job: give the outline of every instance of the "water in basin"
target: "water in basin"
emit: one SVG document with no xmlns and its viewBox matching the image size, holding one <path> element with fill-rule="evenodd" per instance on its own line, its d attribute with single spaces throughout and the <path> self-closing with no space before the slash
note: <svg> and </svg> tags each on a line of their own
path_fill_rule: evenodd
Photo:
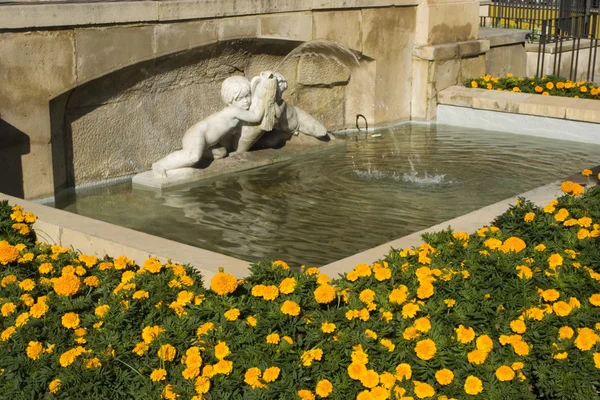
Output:
<svg viewBox="0 0 600 400">
<path fill-rule="evenodd" d="M 77 190 L 65 210 L 249 261 L 265 258 L 285 260 L 292 265 L 321 266 L 564 177 L 598 164 L 600 159 L 600 146 L 526 136 L 435 125 L 407 124 L 379 131 L 381 137 L 367 137 L 363 134 L 347 136 L 347 151 L 334 151 L 207 181 L 161 193 L 133 188 L 130 182 Z"/>
</svg>

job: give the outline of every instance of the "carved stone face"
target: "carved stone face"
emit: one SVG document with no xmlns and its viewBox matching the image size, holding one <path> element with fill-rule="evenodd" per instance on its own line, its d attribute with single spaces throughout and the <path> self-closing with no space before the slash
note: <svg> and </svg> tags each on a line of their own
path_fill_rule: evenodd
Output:
<svg viewBox="0 0 600 400">
<path fill-rule="evenodd" d="M 232 105 L 245 110 L 248 110 L 250 106 L 251 102 L 251 97 L 250 93 L 244 93 L 246 94 L 242 94 L 238 97 L 232 102 Z"/>
</svg>

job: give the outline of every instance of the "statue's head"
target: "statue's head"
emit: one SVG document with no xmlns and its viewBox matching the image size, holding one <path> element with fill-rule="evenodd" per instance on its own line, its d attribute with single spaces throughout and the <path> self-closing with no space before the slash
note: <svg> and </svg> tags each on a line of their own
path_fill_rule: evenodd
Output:
<svg viewBox="0 0 600 400">
<path fill-rule="evenodd" d="M 245 109 L 249 109 L 251 100 L 251 85 L 247 78 L 240 76 L 233 76 L 224 80 L 222 84 L 221 93 L 222 101 L 228 105 L 233 105 Z"/>
</svg>

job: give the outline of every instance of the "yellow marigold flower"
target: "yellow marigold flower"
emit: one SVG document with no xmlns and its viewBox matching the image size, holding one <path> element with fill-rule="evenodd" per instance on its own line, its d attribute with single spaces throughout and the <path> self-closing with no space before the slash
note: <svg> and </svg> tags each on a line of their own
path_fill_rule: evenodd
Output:
<svg viewBox="0 0 600 400">
<path fill-rule="evenodd" d="M 86 360 L 84 365 L 86 369 L 92 369 L 97 368 L 103 366 L 98 358 L 92 358 L 87 360 Z"/>
<path fill-rule="evenodd" d="M 598 341 L 599 337 L 592 329 L 588 328 L 577 328 L 578 335 L 574 342 L 575 346 L 579 349 L 583 351 L 587 351 L 591 349 Z"/>
<path fill-rule="evenodd" d="M 600 353 L 596 352 L 593 354 L 593 358 L 595 365 L 595 367 L 598 369 L 600 369 Z"/>
<path fill-rule="evenodd" d="M 390 268 L 379 265 L 381 264 L 376 264 L 373 268 L 374 275 L 376 280 L 379 281 L 385 281 L 390 279 L 392 275 Z"/>
<path fill-rule="evenodd" d="M 59 295 L 67 297 L 71 296 L 77 293 L 81 286 L 81 282 L 79 278 L 73 274 L 63 274 L 62 276 L 53 280 L 53 288 L 55 292 Z"/>
<path fill-rule="evenodd" d="M 300 306 L 296 303 L 294 301 L 286 300 L 283 304 L 280 309 L 282 313 L 287 315 L 294 316 L 298 316 L 300 313 Z"/>
<path fill-rule="evenodd" d="M 528 344 L 522 340 L 518 341 L 514 341 L 512 344 L 513 349 L 516 354 L 522 356 L 526 356 L 530 353 L 529 352 L 530 349 Z"/>
<path fill-rule="evenodd" d="M 406 340 L 412 340 L 420 336 L 420 334 L 418 330 L 413 326 L 408 326 L 403 332 L 403 338 Z"/>
<path fill-rule="evenodd" d="M 589 169 L 584 169 L 581 173 L 581 175 L 588 177 L 586 176 L 590 176 L 592 175 L 592 171 Z"/>
<path fill-rule="evenodd" d="M 366 277 L 371 275 L 372 274 L 372 270 L 370 266 L 366 264 L 362 263 L 363 264 L 357 264 L 353 270 L 357 273 L 358 277 Z"/>
<path fill-rule="evenodd" d="M 474 80 L 470 82 L 472 83 L 471 84 L 472 88 L 476 88 L 478 87 L 478 83 Z"/>
<path fill-rule="evenodd" d="M 98 278 L 95 276 L 89 276 L 84 279 L 84 284 L 90 287 L 99 287 L 100 283 Z"/>
<path fill-rule="evenodd" d="M 507 239 L 506 239 L 502 245 L 499 249 L 505 253 L 512 252 L 519 252 L 526 248 L 526 243 L 521 239 L 517 237 L 511 237 Z"/>
<path fill-rule="evenodd" d="M 565 221 L 568 216 L 569 216 L 569 212 L 564 208 L 561 208 L 555 215 L 554 217 L 556 221 L 560 222 Z"/>
<path fill-rule="evenodd" d="M 289 267 L 287 263 L 281 260 L 275 260 L 272 265 L 278 267 L 279 267 L 284 270 L 289 270 Z"/>
<path fill-rule="evenodd" d="M 210 381 L 208 377 L 204 376 L 200 376 L 196 378 L 195 385 L 195 389 L 196 393 L 200 395 L 206 393 L 210 390 Z"/>
<path fill-rule="evenodd" d="M 335 289 L 331 285 L 327 284 L 323 284 L 318 287 L 314 292 L 314 297 L 317 302 L 321 304 L 325 304 L 329 303 L 335 299 L 336 295 Z"/>
<path fill-rule="evenodd" d="M 369 289 L 365 289 L 360 293 L 359 298 L 363 303 L 368 304 L 373 302 L 375 298 L 375 293 L 373 290 Z"/>
<path fill-rule="evenodd" d="M 109 305 L 101 305 L 97 307 L 96 307 L 94 312 L 97 317 L 101 318 L 109 311 L 110 307 Z"/>
<path fill-rule="evenodd" d="M 331 382 L 330 381 L 326 379 L 322 379 L 317 383 L 316 387 L 315 392 L 319 397 L 323 398 L 327 398 L 331 394 L 333 390 L 333 386 Z"/>
<path fill-rule="evenodd" d="M 257 324 L 257 320 L 255 316 L 251 316 L 247 317 L 246 321 L 250 326 L 255 327 Z"/>
<path fill-rule="evenodd" d="M 395 348 L 395 346 L 391 340 L 389 339 L 381 339 L 380 342 L 381 345 L 387 348 L 389 352 L 393 352 Z"/>
<path fill-rule="evenodd" d="M 149 348 L 148 344 L 144 342 L 141 342 L 137 343 L 132 351 L 134 353 L 138 355 L 138 356 L 142 356 Z"/>
<path fill-rule="evenodd" d="M 161 393 L 161 398 L 167 400 L 173 400 L 178 399 L 179 395 L 173 391 L 173 385 L 171 384 L 167 384 L 169 385 L 166 385 Z"/>
<path fill-rule="evenodd" d="M 216 345 L 214 349 L 215 357 L 220 360 L 221 360 L 230 355 L 231 353 L 229 348 L 226 343 L 227 342 L 219 341 L 217 345 Z"/>
<path fill-rule="evenodd" d="M 583 187 L 580 185 L 576 183 L 570 181 L 566 181 L 561 184 L 561 189 L 564 193 L 573 195 L 574 196 L 578 196 L 582 194 L 583 194 Z"/>
<path fill-rule="evenodd" d="M 165 344 L 160 347 L 160 348 L 157 353 L 157 355 L 161 360 L 166 361 L 171 361 L 175 358 L 176 352 L 176 348 L 169 344 Z"/>
<path fill-rule="evenodd" d="M 515 372 L 514 371 L 511 367 L 503 365 L 496 369 L 495 374 L 498 380 L 503 381 L 508 381 L 512 380 L 515 376 Z"/>
<path fill-rule="evenodd" d="M 368 328 L 365 332 L 365 335 L 370 338 L 373 339 L 377 339 L 377 333 L 369 329 Z"/>
<path fill-rule="evenodd" d="M 348 366 L 347 371 L 350 378 L 354 380 L 360 380 L 360 379 L 367 371 L 365 364 L 353 362 Z"/>
<path fill-rule="evenodd" d="M 413 381 L 415 395 L 420 399 L 422 399 L 430 397 L 435 395 L 435 391 L 433 387 L 430 385 L 426 383 L 417 381 Z"/>
<path fill-rule="evenodd" d="M 483 385 L 482 381 L 478 378 L 474 376 L 470 375 L 471 376 L 468 376 L 465 382 L 464 387 L 465 392 L 470 395 L 476 395 L 482 392 L 483 390 Z"/>
<path fill-rule="evenodd" d="M 197 329 L 196 335 L 199 336 L 207 334 L 210 331 L 215 329 L 215 327 L 214 323 L 210 322 L 207 322 L 203 324 Z"/>
<path fill-rule="evenodd" d="M 574 334 L 574 330 L 568 326 L 564 326 L 560 328 L 558 332 L 559 334 L 559 339 L 565 340 L 563 339 L 571 339 Z"/>
<path fill-rule="evenodd" d="M 512 331 L 519 334 L 523 334 L 526 330 L 526 324 L 521 320 L 514 320 L 510 322 L 510 327 Z"/>
<path fill-rule="evenodd" d="M 230 274 L 220 271 L 211 279 L 210 286 L 213 291 L 219 295 L 224 295 L 233 293 L 237 288 L 238 283 L 236 277 Z"/>
<path fill-rule="evenodd" d="M 285 341 L 290 345 L 292 345 L 294 343 L 292 338 L 288 336 L 284 336 L 281 338 L 284 342 Z M 335 340 L 335 337 L 334 338 Z"/>
<path fill-rule="evenodd" d="M 3 317 L 6 317 L 10 315 L 16 311 L 16 306 L 14 303 L 10 302 L 3 304 L 1 308 L 0 309 L 1 312 Z"/>
<path fill-rule="evenodd" d="M 518 274 L 519 278 L 524 279 L 531 279 L 533 275 L 533 273 L 530 267 L 523 265 L 519 265 L 521 266 L 517 266 L 516 269 L 518 272 Z"/>
<path fill-rule="evenodd" d="M 26 291 L 30 291 L 34 289 L 35 287 L 35 282 L 31 279 L 26 279 L 22 281 L 21 281 L 19 285 L 20 288 Z"/>
<path fill-rule="evenodd" d="M 492 350 L 493 348 L 493 342 L 491 338 L 487 335 L 480 335 L 476 340 L 476 348 L 480 350 L 488 352 Z"/>
<path fill-rule="evenodd" d="M 407 303 L 409 304 L 405 304 L 402 308 L 402 316 L 404 319 L 413 318 L 419 310 L 420 308 L 418 304 L 412 303 Z"/>
<path fill-rule="evenodd" d="M 154 369 L 150 375 L 150 379 L 154 382 L 162 381 L 166 379 L 167 373 L 168 372 L 164 369 L 160 368 L 160 369 Z"/>
<path fill-rule="evenodd" d="M 468 353 L 467 356 L 469 363 L 478 365 L 483 363 L 486 360 L 488 353 L 487 351 L 477 349 Z"/>
<path fill-rule="evenodd" d="M 490 249 L 493 250 L 500 248 L 502 245 L 502 241 L 498 240 L 500 239 L 492 238 L 490 238 L 484 241 L 484 245 Z"/>
<path fill-rule="evenodd" d="M 279 377 L 280 373 L 280 368 L 273 366 L 268 368 L 263 372 L 262 378 L 264 381 L 268 383 L 273 382 Z"/>
<path fill-rule="evenodd" d="M 279 293 L 278 287 L 273 285 L 268 285 L 270 286 L 265 286 L 262 291 L 262 296 L 264 300 L 270 301 L 274 300 L 278 297 Z"/>
<path fill-rule="evenodd" d="M 427 333 L 431 328 L 431 324 L 430 320 L 426 317 L 422 317 L 415 320 L 413 325 L 419 332 L 423 333 Z"/>
<path fill-rule="evenodd" d="M 388 298 L 389 301 L 393 303 L 400 304 L 401 304 L 406 301 L 408 294 L 408 288 L 404 285 L 400 285 L 397 289 L 393 289 Z"/>
<path fill-rule="evenodd" d="M 72 329 L 74 329 L 78 327 L 80 322 L 79 315 L 75 313 L 71 312 L 67 313 L 62 316 L 62 325 L 67 328 Z"/>
<path fill-rule="evenodd" d="M 430 283 L 424 283 L 419 286 L 417 290 L 417 297 L 420 299 L 426 299 L 430 297 L 434 294 L 434 286 Z"/>
<path fill-rule="evenodd" d="M 26 353 L 29 359 L 36 360 L 40 357 L 39 356 L 43 351 L 43 347 L 41 343 L 36 341 L 30 341 L 26 349 Z"/>
<path fill-rule="evenodd" d="M 279 292 L 283 294 L 289 294 L 293 293 L 296 287 L 297 283 L 295 279 L 293 278 L 286 278 L 280 283 L 279 288 Z"/>
<path fill-rule="evenodd" d="M 310 390 L 306 389 L 302 389 L 297 391 L 297 395 L 299 396 L 301 400 L 315 400 L 315 396 Z"/>
<path fill-rule="evenodd" d="M 600 306 L 600 294 L 592 294 L 589 299 L 590 303 L 595 306 Z"/>
<path fill-rule="evenodd" d="M 144 271 L 147 271 L 155 274 L 160 272 L 163 267 L 162 263 L 155 257 L 153 257 L 145 260 L 143 268 Z M 117 261 L 115 261 L 115 269 L 117 266 Z"/>
<path fill-rule="evenodd" d="M 0 264 L 5 265 L 18 259 L 19 255 L 19 250 L 13 246 L 8 243 L 8 242 L 4 240 L 0 242 Z"/>
<path fill-rule="evenodd" d="M 50 392 L 54 394 L 55 393 L 57 393 L 59 389 L 61 384 L 61 380 L 57 378 L 53 380 L 52 380 L 49 385 L 48 387 Z"/>
<path fill-rule="evenodd" d="M 539 244 L 534 247 L 535 250 L 540 252 L 545 250 L 546 248 L 547 247 L 543 244 Z"/>
<path fill-rule="evenodd" d="M 237 320 L 240 314 L 240 313 L 239 309 L 230 309 L 224 313 L 224 317 L 228 320 L 230 321 L 234 321 Z"/>
<path fill-rule="evenodd" d="M 423 360 L 430 360 L 435 354 L 437 350 L 436 345 L 434 341 L 430 339 L 426 339 L 417 342 L 414 350 L 417 356 L 418 357 Z"/>
<path fill-rule="evenodd" d="M 394 385 L 396 381 L 396 379 L 393 374 L 392 374 L 388 372 L 383 372 L 380 376 L 380 383 L 386 388 L 384 389 L 390 390 Z"/>
<path fill-rule="evenodd" d="M 554 312 L 557 316 L 568 316 L 572 310 L 572 307 L 567 303 L 563 301 L 560 301 L 553 304 L 552 308 Z"/>
<path fill-rule="evenodd" d="M 583 240 L 589 237 L 590 237 L 590 231 L 586 230 L 588 229 L 580 229 L 577 234 L 577 238 L 580 240 Z"/>
<path fill-rule="evenodd" d="M 62 367 L 67 367 L 73 363 L 79 355 L 85 353 L 85 349 L 81 346 L 77 346 L 77 347 L 69 350 L 61 354 L 59 358 L 59 363 L 60 363 Z"/>
<path fill-rule="evenodd" d="M 113 268 L 113 263 L 109 262 L 101 262 L 98 267 L 100 271 L 108 270 L 109 269 Z"/>
<path fill-rule="evenodd" d="M 233 362 L 228 360 L 220 360 L 214 366 L 214 371 L 216 374 L 220 374 L 229 375 L 233 369 Z"/>
<path fill-rule="evenodd" d="M 581 226 L 586 228 L 591 226 L 593 221 L 592 220 L 591 218 L 587 217 L 582 217 L 577 220 L 577 224 Z"/>
<path fill-rule="evenodd" d="M 16 319 L 15 326 L 18 327 L 25 325 L 28 322 L 30 315 L 28 312 L 23 312 L 25 313 L 21 313 Z"/>
<path fill-rule="evenodd" d="M 563 263 L 563 257 L 559 255 L 561 254 L 553 253 L 548 259 L 548 263 L 551 268 L 554 268 L 562 265 Z"/>
<path fill-rule="evenodd" d="M 331 282 L 331 278 L 328 275 L 320 273 L 317 278 L 317 284 L 320 285 L 326 284 Z"/>
<path fill-rule="evenodd" d="M 436 380 L 439 384 L 444 386 L 452 383 L 454 379 L 454 375 L 452 371 L 448 369 L 444 368 L 437 371 L 435 375 Z"/>
<path fill-rule="evenodd" d="M 381 319 L 386 321 L 388 323 L 393 319 L 393 315 L 391 312 L 387 311 L 381 311 Z"/>
<path fill-rule="evenodd" d="M 473 341 L 475 337 L 475 332 L 472 328 L 468 328 L 464 326 L 462 324 L 457 328 L 455 330 L 457 337 L 457 339 L 460 343 L 467 344 Z"/>
<path fill-rule="evenodd" d="M 524 221 L 530 223 L 528 222 L 533 222 L 535 218 L 536 214 L 533 212 L 527 212 L 524 217 Z"/>
<path fill-rule="evenodd" d="M 47 274 L 52 272 L 53 271 L 53 267 L 51 263 L 43 263 L 38 267 L 38 271 L 42 274 Z"/>
<path fill-rule="evenodd" d="M 45 303 L 45 296 L 43 296 L 37 299 L 39 300 L 31 307 L 30 312 L 31 316 L 34 318 L 41 318 L 49 309 L 48 305 Z M 40 300 L 43 298 L 44 300 Z"/>
<path fill-rule="evenodd" d="M 137 290 L 132 296 L 133 299 L 140 299 L 149 298 L 149 294 L 147 291 L 143 290 Z"/>
<path fill-rule="evenodd" d="M 371 389 L 378 385 L 379 383 L 379 374 L 375 371 L 371 369 L 369 370 L 368 370 L 360 377 L 360 381 L 363 386 L 367 388 Z"/>
<path fill-rule="evenodd" d="M 147 326 L 143 328 L 142 333 L 142 338 L 145 343 L 149 344 L 153 342 L 158 337 L 160 333 L 164 332 L 163 328 L 159 326 Z"/>
<path fill-rule="evenodd" d="M 566 352 L 560 352 L 558 353 L 553 355 L 553 358 L 558 360 L 562 360 L 567 358 L 568 357 L 568 353 Z"/>
<path fill-rule="evenodd" d="M 401 382 L 404 380 L 410 380 L 412 376 L 412 369 L 409 364 L 405 363 L 401 363 L 396 367 L 395 372 L 395 376 L 397 380 Z"/>
<path fill-rule="evenodd" d="M 445 299 L 444 302 L 448 308 L 452 308 L 456 303 L 456 300 L 452 299 Z"/>
<path fill-rule="evenodd" d="M 10 326 L 4 330 L 0 333 L 0 339 L 1 341 L 5 341 L 9 339 L 16 331 L 16 329 L 14 326 Z"/>
<path fill-rule="evenodd" d="M 266 341 L 269 344 L 279 344 L 280 340 L 280 338 L 279 334 L 275 333 L 272 333 L 268 335 L 267 334 Z"/>
<path fill-rule="evenodd" d="M 336 327 L 337 326 L 333 323 L 327 322 L 323 322 L 321 328 L 322 332 L 327 333 L 331 333 L 335 331 Z"/>
</svg>

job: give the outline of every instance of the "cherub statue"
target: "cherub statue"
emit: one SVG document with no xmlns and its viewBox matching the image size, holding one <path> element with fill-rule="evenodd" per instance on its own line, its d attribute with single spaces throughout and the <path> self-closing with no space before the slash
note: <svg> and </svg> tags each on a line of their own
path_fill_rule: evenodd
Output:
<svg viewBox="0 0 600 400">
<path fill-rule="evenodd" d="M 226 79 L 222 84 L 221 97 L 226 107 L 190 127 L 183 136 L 182 143 L 182 149 L 169 154 L 160 160 L 152 164 L 152 168 L 155 174 L 161 177 L 167 177 L 167 171 L 179 168 L 190 167 L 197 163 L 201 158 L 205 149 L 215 146 L 227 135 L 233 132 L 240 122 L 255 124 L 262 122 L 265 113 L 264 98 L 267 87 L 258 80 L 253 80 L 253 85 L 243 76 L 233 76 Z M 254 103 L 251 108 L 251 95 Z"/>
</svg>

